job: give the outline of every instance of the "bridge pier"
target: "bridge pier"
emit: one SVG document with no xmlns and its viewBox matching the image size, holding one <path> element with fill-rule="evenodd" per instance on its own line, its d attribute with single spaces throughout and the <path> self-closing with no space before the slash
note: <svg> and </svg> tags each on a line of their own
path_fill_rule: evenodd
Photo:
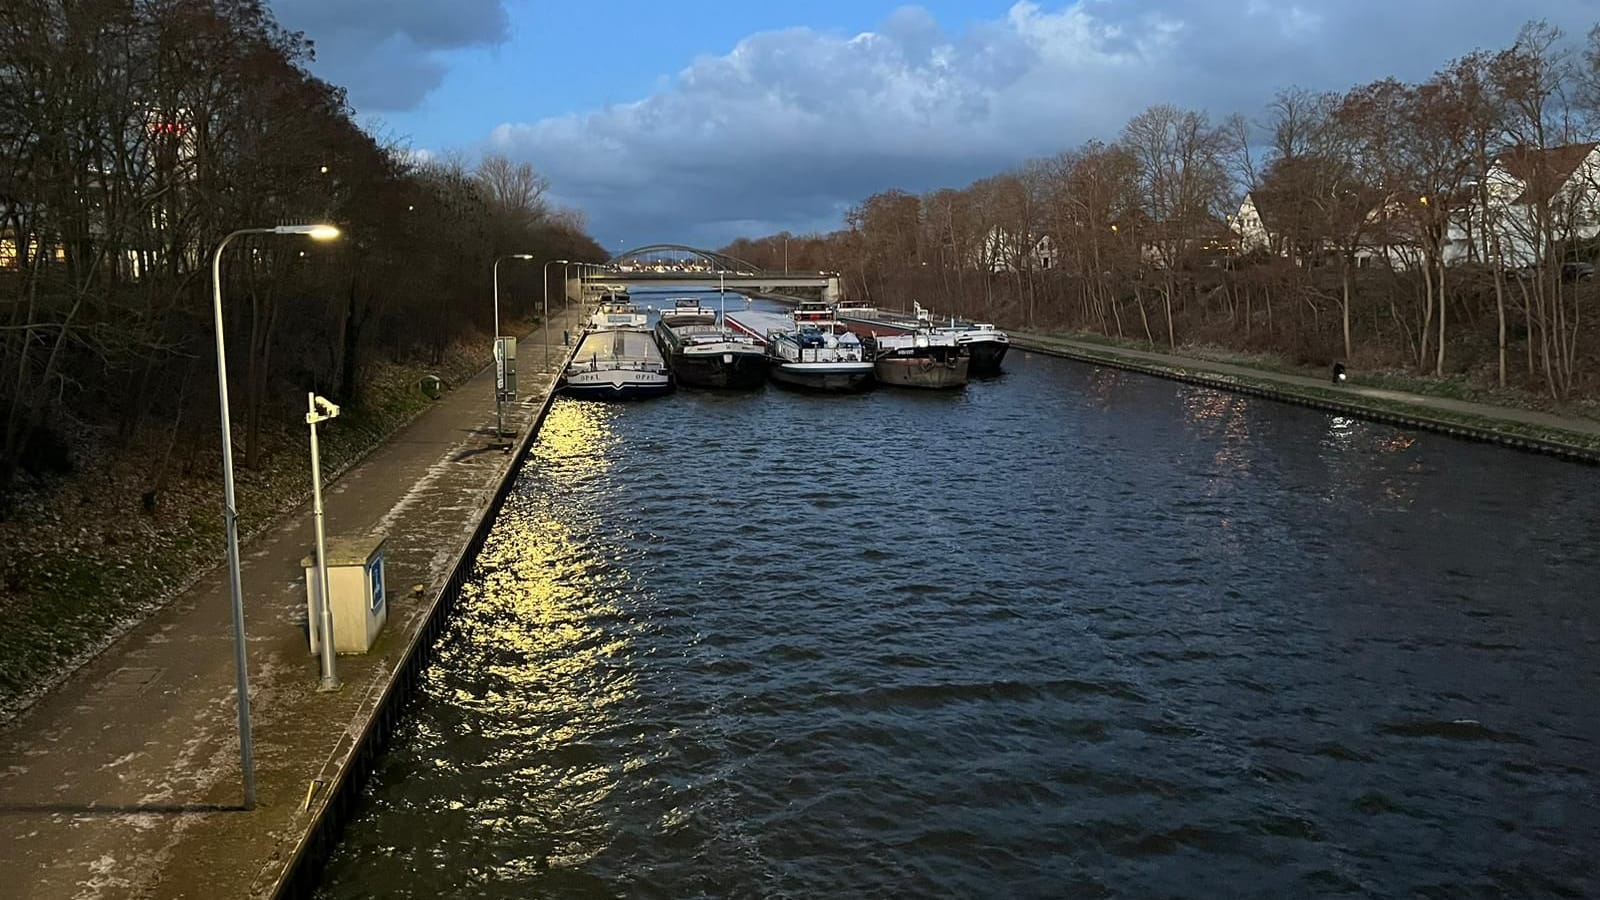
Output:
<svg viewBox="0 0 1600 900">
<path fill-rule="evenodd" d="M 829 277 L 822 291 L 822 301 L 830 305 L 838 303 L 843 297 L 842 277 L 835 275 Z"/>
</svg>

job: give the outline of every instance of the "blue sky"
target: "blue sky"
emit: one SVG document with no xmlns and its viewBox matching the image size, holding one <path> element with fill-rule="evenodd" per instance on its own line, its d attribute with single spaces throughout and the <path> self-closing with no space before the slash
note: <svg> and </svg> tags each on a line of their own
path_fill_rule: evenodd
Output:
<svg viewBox="0 0 1600 900">
<path fill-rule="evenodd" d="M 643 2 L 636 0 L 594 0 L 590 2 L 508 2 L 510 37 L 505 45 L 469 49 L 451 55 L 449 72 L 423 108 L 378 114 L 392 130 L 423 147 L 459 146 L 465 137 L 480 139 L 500 123 L 572 113 L 646 97 L 696 56 L 727 53 L 746 35 L 807 24 L 853 35 L 873 28 L 902 3 L 835 0 L 799 3 Z M 975 19 L 1001 16 L 1011 3 L 994 0 L 947 1 L 921 4 L 942 21 L 962 26 Z"/>
<path fill-rule="evenodd" d="M 314 72 L 346 87 L 362 120 L 381 135 L 433 153 L 499 153 L 531 162 L 550 179 L 555 200 L 585 211 L 595 236 L 609 247 L 669 240 L 715 247 L 739 235 L 835 229 L 849 205 L 880 189 L 955 186 L 1092 138 L 1114 139 L 1124 121 L 1153 103 L 1165 102 L 1257 117 L 1278 88 L 1342 89 L 1386 75 L 1419 80 L 1462 52 L 1507 46 L 1524 20 L 1542 17 L 1578 36 L 1600 21 L 1598 0 L 932 0 L 915 5 L 867 0 L 814 0 L 802 3 L 606 0 L 270 0 L 284 25 L 304 32 L 318 45 Z"/>
</svg>

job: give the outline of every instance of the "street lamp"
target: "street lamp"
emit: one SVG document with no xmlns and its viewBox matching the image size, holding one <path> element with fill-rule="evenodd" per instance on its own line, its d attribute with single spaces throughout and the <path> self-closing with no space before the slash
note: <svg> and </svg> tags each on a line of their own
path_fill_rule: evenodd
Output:
<svg viewBox="0 0 1600 900">
<path fill-rule="evenodd" d="M 241 768 L 245 810 L 255 807 L 255 781 L 249 705 L 247 660 L 232 453 L 231 426 L 224 338 L 220 263 L 224 249 L 235 237 L 259 234 L 282 235 L 305 235 L 317 240 L 332 240 L 340 235 L 339 228 L 326 224 L 313 224 L 240 229 L 227 234 L 216 247 L 212 260 L 214 322 L 223 464 L 225 527 L 232 613 Z"/>
<path fill-rule="evenodd" d="M 543 306 L 543 316 L 544 358 L 544 367 L 547 372 L 549 368 L 549 338 L 550 330 L 548 300 L 548 266 L 553 263 L 568 264 L 567 260 L 549 260 L 544 264 L 542 277 L 544 293 Z"/>
<path fill-rule="evenodd" d="M 504 259 L 531 260 L 535 258 L 530 254 L 520 253 L 504 255 L 496 258 L 492 263 L 494 311 L 494 349 L 493 358 L 497 367 L 494 390 L 497 422 L 496 435 L 497 440 L 503 436 L 503 405 L 500 379 L 501 353 L 498 302 L 498 266 Z"/>
<path fill-rule="evenodd" d="M 563 265 L 563 285 L 561 295 L 563 312 L 570 307 L 569 274 L 571 266 L 577 266 L 579 270 L 578 288 L 580 307 L 583 301 L 583 274 L 586 263 L 569 261 Z M 570 342 L 567 328 L 563 327 L 563 347 L 569 346 Z"/>
<path fill-rule="evenodd" d="M 580 271 L 579 278 L 579 302 L 580 308 L 587 303 L 588 297 L 586 290 L 586 280 L 591 281 L 597 278 L 602 268 L 600 264 L 589 262 L 578 262 Z"/>
<path fill-rule="evenodd" d="M 578 300 L 580 308 L 586 302 L 585 285 L 587 274 L 592 272 L 597 268 L 596 264 L 582 261 L 572 261 L 567 263 L 567 267 L 578 267 Z M 563 308 L 570 306 L 571 296 L 564 286 L 563 291 Z"/>
</svg>

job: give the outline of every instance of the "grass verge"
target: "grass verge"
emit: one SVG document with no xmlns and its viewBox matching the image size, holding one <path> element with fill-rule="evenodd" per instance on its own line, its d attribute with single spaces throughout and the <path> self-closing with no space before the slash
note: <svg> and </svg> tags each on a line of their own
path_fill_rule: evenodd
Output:
<svg viewBox="0 0 1600 900">
<path fill-rule="evenodd" d="M 1079 359 L 1166 376 L 1171 376 L 1216 387 L 1303 401 L 1378 418 L 1481 439 L 1501 440 L 1515 445 L 1552 451 L 1593 462 L 1600 461 L 1600 436 L 1587 432 L 1546 427 L 1517 421 L 1382 398 L 1376 398 L 1279 380 L 1270 377 L 1271 369 L 1261 367 L 1265 377 L 1255 378 L 1208 370 L 1204 363 L 1224 361 L 1196 359 L 1193 366 L 1154 362 L 1117 353 L 1118 345 L 1107 341 L 1081 342 L 1075 337 L 1064 339 L 1047 335 L 1014 334 L 1014 339 L 1025 349 L 1056 352 Z"/>
<path fill-rule="evenodd" d="M 1460 375 L 1436 377 L 1388 369 L 1357 369 L 1351 371 L 1349 384 L 1482 404 L 1534 411 L 1600 422 L 1600 402 L 1572 401 L 1557 404 L 1546 394 L 1511 387 L 1500 388 Z M 1327 374 L 1324 368 L 1299 365 L 1280 355 L 1269 353 L 1252 353 L 1206 344 L 1184 344 L 1171 352 L 1159 343 L 1153 346 L 1142 340 L 1110 337 L 1096 333 L 1011 331 L 1014 336 L 1040 341 L 1059 340 L 1114 349 L 1170 354 L 1177 357 L 1260 370 L 1265 373 L 1321 378 Z"/>
<path fill-rule="evenodd" d="M 162 436 L 148 435 L 131 447 L 109 448 L 89 433 L 80 448 L 77 470 L 66 479 L 37 487 L 17 504 L 19 513 L 0 525 L 0 617 L 0 723 L 9 720 L 119 637 L 179 594 L 222 559 L 221 469 L 214 438 L 189 452 L 192 470 L 171 475 L 155 511 L 145 511 L 140 497 L 149 483 L 149 461 L 161 455 Z M 460 345 L 451 348 L 441 366 L 378 364 L 366 370 L 365 402 L 347 407 L 336 423 L 319 429 L 324 481 L 332 481 L 433 404 L 419 387 L 423 375 L 438 375 L 449 387 L 464 382 L 483 366 L 483 354 Z M 235 472 L 242 541 L 247 541 L 303 502 L 311 492 L 305 425 L 291 416 L 272 414 L 277 427 L 264 433 L 260 466 Z"/>
</svg>

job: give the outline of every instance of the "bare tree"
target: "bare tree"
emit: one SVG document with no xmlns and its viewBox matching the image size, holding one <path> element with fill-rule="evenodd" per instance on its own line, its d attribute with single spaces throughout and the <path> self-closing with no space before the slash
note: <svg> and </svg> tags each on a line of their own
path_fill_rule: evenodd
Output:
<svg viewBox="0 0 1600 900">
<path fill-rule="evenodd" d="M 515 163 L 503 155 L 491 154 L 482 158 L 474 173 L 489 203 L 501 214 L 525 227 L 544 219 L 550 213 L 545 197 L 548 187 L 548 180 L 536 173 L 532 165 L 526 162 Z"/>
<path fill-rule="evenodd" d="M 486 161 L 483 172 L 497 202 L 485 202 L 486 186 L 463 169 L 441 178 L 403 162 L 355 124 L 342 90 L 306 74 L 309 43 L 279 28 L 262 0 L 190 3 L 125 0 L 18 0 L 0 5 L 0 259 L 0 496 L 37 446 L 63 446 L 53 433 L 60 422 L 108 423 L 126 441 L 150 420 L 178 421 L 183 404 L 208 402 L 203 391 L 186 391 L 175 401 L 165 386 L 188 378 L 210 344 L 207 253 L 224 234 L 240 225 L 331 220 L 347 225 L 348 238 L 330 246 L 242 240 L 224 262 L 226 330 L 238 353 L 246 465 L 261 463 L 262 435 L 286 398 L 298 396 L 304 384 L 334 385 L 346 398 L 360 395 L 362 359 L 381 344 L 400 360 L 422 347 L 435 354 L 479 317 L 495 242 L 515 242 L 517 251 L 560 245 L 568 259 L 600 256 L 571 215 L 551 224 L 542 181 L 528 166 Z"/>
<path fill-rule="evenodd" d="M 1520 265 L 1532 265 L 1538 276 L 1521 284 L 1530 334 L 1530 358 L 1536 334 L 1541 374 L 1552 397 L 1561 398 L 1573 387 L 1580 316 L 1575 289 L 1568 298 L 1560 280 L 1561 265 L 1581 204 L 1568 183 L 1572 172 L 1567 163 L 1576 134 L 1571 110 L 1566 101 L 1575 74 L 1559 30 L 1541 21 L 1526 24 L 1512 47 L 1496 55 L 1489 65 L 1489 76 L 1502 105 L 1505 140 L 1510 147 L 1501 162 L 1521 186 L 1521 196 L 1512 199 L 1503 218 L 1508 236 L 1516 240 Z"/>
<path fill-rule="evenodd" d="M 1495 90 L 1492 81 L 1493 56 L 1477 51 L 1454 61 L 1438 76 L 1448 84 L 1455 99 L 1454 110 L 1460 118 L 1460 128 L 1453 129 L 1457 152 L 1469 162 L 1472 174 L 1470 208 L 1461 223 L 1470 257 L 1489 264 L 1493 282 L 1497 329 L 1497 384 L 1503 388 L 1507 383 L 1507 362 L 1506 271 L 1502 241 L 1505 225 L 1500 214 L 1501 206 L 1491 195 L 1489 173 L 1494 164 L 1504 127 L 1505 110 L 1502 95 Z"/>
<path fill-rule="evenodd" d="M 1176 348 L 1173 313 L 1179 268 L 1189 261 L 1208 230 L 1216 228 L 1218 212 L 1229 191 L 1224 158 L 1227 143 L 1222 133 L 1211 125 L 1206 113 L 1159 104 L 1134 117 L 1124 129 L 1122 142 L 1138 165 L 1141 196 L 1149 220 L 1148 243 L 1163 274 L 1161 284 L 1169 347 Z"/>
<path fill-rule="evenodd" d="M 1527 351 L 1527 381 L 1559 399 L 1589 388 L 1586 305 L 1595 288 L 1561 278 L 1561 263 L 1577 254 L 1594 255 L 1600 229 L 1600 169 L 1586 142 L 1600 138 L 1600 25 L 1572 52 L 1548 24 L 1528 24 L 1506 50 L 1469 54 L 1418 84 L 1387 78 L 1328 95 L 1291 87 L 1277 94 L 1257 123 L 1161 105 L 1132 118 L 1114 147 L 1088 143 L 958 187 L 931 190 L 915 200 L 916 215 L 902 215 L 886 191 L 852 209 L 846 230 L 815 238 L 817 266 L 843 269 L 884 304 L 928 296 L 1023 327 L 1082 327 L 1113 335 L 1176 338 L 1218 340 L 1311 362 L 1337 351 L 1375 366 L 1403 362 L 1431 375 L 1492 369 L 1494 384 L 1512 386 L 1518 351 Z M 1248 190 L 1270 233 L 1263 252 L 1242 254 L 1219 220 L 1238 206 L 1237 190 Z M 1034 253 L 1046 233 L 1054 242 L 1048 272 Z M 750 244 L 769 254 L 770 241 Z"/>
</svg>

